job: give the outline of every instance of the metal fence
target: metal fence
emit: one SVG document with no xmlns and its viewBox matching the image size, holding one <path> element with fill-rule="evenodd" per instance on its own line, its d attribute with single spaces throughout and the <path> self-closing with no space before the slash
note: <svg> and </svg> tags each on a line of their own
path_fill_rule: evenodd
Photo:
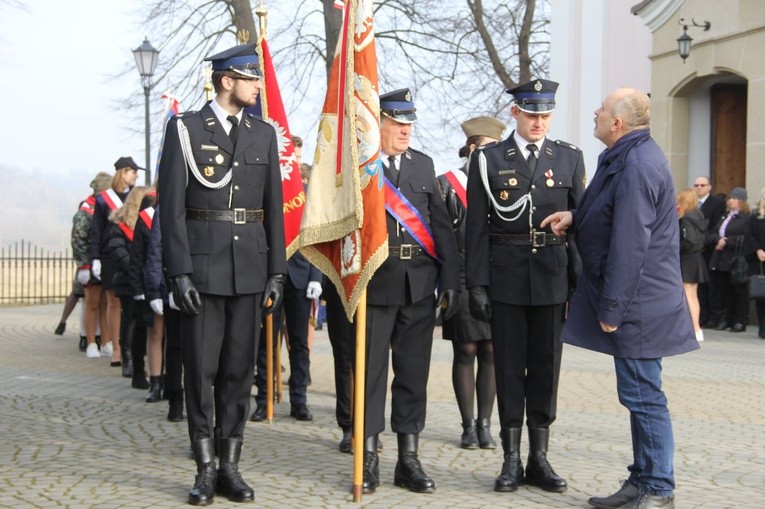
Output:
<svg viewBox="0 0 765 509">
<path fill-rule="evenodd" d="M 39 304 L 56 302 L 64 300 L 72 291 L 72 284 L 76 269 L 76 265 L 68 249 L 57 252 L 48 251 L 33 245 L 31 241 L 22 241 L 0 248 L 0 305 Z"/>
</svg>

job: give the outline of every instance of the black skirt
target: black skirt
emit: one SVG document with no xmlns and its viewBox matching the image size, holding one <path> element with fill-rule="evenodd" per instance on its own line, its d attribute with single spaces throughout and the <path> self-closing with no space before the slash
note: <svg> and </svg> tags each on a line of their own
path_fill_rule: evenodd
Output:
<svg viewBox="0 0 765 509">
<path fill-rule="evenodd" d="M 459 342 L 474 342 L 487 340 L 491 340 L 490 324 L 473 318 L 470 314 L 469 309 L 469 293 L 463 284 L 461 291 L 461 303 L 460 308 L 455 315 L 448 320 L 444 320 L 442 328 L 442 335 L 443 339 Z"/>
<path fill-rule="evenodd" d="M 682 283 L 705 283 L 709 281 L 709 277 L 707 268 L 703 258 L 700 252 L 684 254 L 680 259 L 681 267 Z"/>
</svg>

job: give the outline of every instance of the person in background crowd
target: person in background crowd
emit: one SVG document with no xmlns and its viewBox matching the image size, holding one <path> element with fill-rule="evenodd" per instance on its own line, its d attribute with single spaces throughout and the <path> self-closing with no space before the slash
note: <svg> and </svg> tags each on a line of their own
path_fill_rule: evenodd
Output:
<svg viewBox="0 0 765 509">
<path fill-rule="evenodd" d="M 726 203 L 727 207 L 727 215 L 720 220 L 713 232 L 713 239 L 715 243 L 715 250 L 710 261 L 710 269 L 715 273 L 720 285 L 724 313 L 715 330 L 726 330 L 736 333 L 744 332 L 748 323 L 749 304 L 748 299 L 748 282 L 738 283 L 731 280 L 731 267 L 736 257 L 742 255 L 742 250 L 750 216 L 750 208 L 747 202 L 747 193 L 745 188 L 736 187 L 732 190 Z"/>
<path fill-rule="evenodd" d="M 77 266 L 75 285 L 79 285 L 85 297 L 84 304 L 81 308 L 81 322 L 79 351 L 87 351 L 89 343 L 95 345 L 91 348 L 88 356 L 93 358 L 100 357 L 96 340 L 100 335 L 99 316 L 103 310 L 103 318 L 105 324 L 105 307 L 101 308 L 97 305 L 100 301 L 100 285 L 91 285 L 90 244 L 90 230 L 96 203 L 96 196 L 107 189 L 111 185 L 112 176 L 105 172 L 99 172 L 91 182 L 90 186 L 93 190 L 93 194 L 80 203 L 80 207 L 73 217 L 73 224 L 71 234 L 71 241 L 73 257 Z M 95 307 L 89 305 L 88 294 L 98 303 Z M 77 293 L 75 288 L 72 293 Z M 93 296 L 96 292 L 99 295 Z M 88 337 L 92 338 L 89 342 Z"/>
<path fill-rule="evenodd" d="M 339 295 L 336 288 L 328 277 L 324 277 L 323 290 L 323 295 L 326 301 L 326 312 L 327 332 L 333 353 L 336 404 L 335 409 L 336 422 L 342 431 L 342 437 L 338 445 L 339 452 L 352 453 L 351 381 L 354 358 L 355 344 L 355 324 L 349 322 Z"/>
<path fill-rule="evenodd" d="M 587 502 L 599 509 L 674 509 L 673 431 L 666 397 L 662 389 L 662 358 L 698 349 L 682 285 L 679 256 L 679 231 L 673 179 L 668 161 L 650 133 L 650 99 L 646 93 L 630 88 L 620 88 L 611 93 L 595 112 L 595 136 L 607 146 L 600 156 L 594 178 L 574 210 L 554 213 L 543 220 L 542 226 L 550 225 L 556 235 L 562 235 L 570 226 L 574 230 L 583 267 L 562 335 L 563 342 L 614 356 L 618 400 L 629 410 L 634 462 L 628 467 L 630 474 L 618 492 L 606 497 L 592 497 Z"/>
<path fill-rule="evenodd" d="M 419 435 L 425 425 L 428 380 L 436 307 L 444 306 L 444 318 L 450 318 L 459 308 L 459 268 L 457 247 L 446 208 L 437 186 L 433 160 L 426 155 L 410 148 L 412 125 L 417 118 L 409 89 L 400 89 L 380 96 L 381 122 L 381 158 L 384 164 L 385 184 L 392 191 L 385 202 L 398 212 L 396 216 L 389 210 L 386 214 L 389 249 L 389 257 L 376 271 L 368 284 L 366 336 L 367 362 L 364 461 L 362 492 L 373 493 L 379 485 L 378 434 L 385 429 L 385 412 L 389 365 L 391 359 L 394 377 L 391 387 L 391 429 L 397 434 L 398 458 L 394 474 L 394 485 L 420 493 L 433 493 L 436 484 L 424 471 L 418 457 Z M 434 298 L 438 287 L 439 297 Z"/>
<path fill-rule="evenodd" d="M 494 489 L 500 492 L 514 492 L 522 482 L 552 492 L 564 492 L 568 482 L 555 473 L 547 458 L 550 428 L 557 416 L 557 397 L 562 351 L 560 336 L 569 299 L 576 284 L 576 269 L 579 263 L 572 237 L 554 235 L 538 226 L 552 211 L 573 209 L 584 189 L 585 171 L 582 152 L 571 144 L 547 139 L 555 105 L 556 82 L 538 79 L 508 90 L 515 100 L 511 110 L 517 129 L 503 142 L 478 148 L 471 158 L 468 182 L 466 228 L 466 276 L 471 315 L 491 324 L 498 405 L 504 461 Z M 520 454 L 521 434 L 525 414 L 529 443 L 529 452 L 525 472 Z"/>
<path fill-rule="evenodd" d="M 116 295 L 112 286 L 114 267 L 108 252 L 108 245 L 109 235 L 112 225 L 109 220 L 109 214 L 122 206 L 130 190 L 136 183 L 138 167 L 131 157 L 120 157 L 115 163 L 115 173 L 110 188 L 101 193 L 97 196 L 90 234 L 90 250 L 91 272 L 94 279 L 101 282 L 102 292 L 106 294 L 106 326 L 102 328 L 103 343 L 101 349 L 101 356 L 111 358 L 112 365 L 121 366 L 121 356 L 119 340 L 121 307 L 119 299 Z M 92 305 L 101 305 L 99 300 Z"/>
<path fill-rule="evenodd" d="M 747 237 L 747 251 L 754 254 L 750 256 L 750 274 L 755 275 L 760 275 L 763 271 L 763 263 L 765 263 L 765 186 L 761 191 L 761 195 L 756 208 L 750 219 Z M 758 337 L 765 340 L 765 299 L 756 299 L 755 303 L 758 321 Z"/>
<path fill-rule="evenodd" d="M 135 228 L 141 203 L 147 191 L 147 187 L 136 187 L 129 195 L 123 206 L 110 213 L 109 219 L 116 226 L 110 229 L 108 243 L 109 257 L 113 265 L 112 278 L 112 288 L 116 296 L 120 299 L 121 309 L 120 336 L 120 348 L 122 355 L 122 377 L 133 378 L 132 348 L 134 341 L 146 344 L 146 327 L 141 320 L 137 322 L 135 312 L 135 303 L 130 290 L 129 272 L 130 256 L 130 249 L 135 233 Z M 145 352 L 145 346 L 138 348 L 140 359 Z M 112 362 L 113 366 L 119 364 Z"/>
<path fill-rule="evenodd" d="M 243 480 L 238 466 L 243 444 L 244 428 L 248 418 L 256 347 L 263 313 L 269 314 L 281 305 L 286 268 L 281 175 L 276 132 L 272 126 L 243 111 L 243 107 L 254 106 L 262 86 L 256 43 L 236 46 L 205 59 L 212 62 L 212 80 L 216 97 L 197 111 L 175 115 L 167 124 L 159 171 L 160 219 L 162 226 L 162 256 L 172 287 L 174 301 L 181 311 L 180 323 L 188 429 L 197 474 L 187 501 L 193 505 L 209 505 L 217 492 L 235 502 L 254 501 L 254 490 Z M 215 427 L 220 428 L 219 451 L 220 466 L 216 469 L 213 420 L 217 417 Z"/>
<path fill-rule="evenodd" d="M 486 322 L 477 320 L 470 315 L 468 301 L 468 292 L 465 286 L 465 218 L 467 207 L 466 193 L 467 171 L 470 156 L 475 148 L 500 140 L 505 127 L 503 123 L 493 118 L 481 116 L 464 121 L 461 126 L 466 138 L 466 143 L 459 151 L 459 156 L 467 160 L 463 168 L 445 173 L 437 177 L 441 192 L 447 207 L 457 241 L 460 256 L 461 302 L 460 310 L 450 319 L 443 321 L 443 338 L 452 341 L 453 355 L 452 381 L 462 421 L 463 431 L 460 444 L 463 449 L 493 449 L 497 446 L 490 433 L 490 422 L 496 394 L 496 385 L 490 325 Z M 479 420 L 475 420 L 474 401 L 477 395 Z M 476 358 L 478 362 L 477 376 L 475 370 Z"/>
<path fill-rule="evenodd" d="M 725 200 L 711 194 L 712 186 L 709 177 L 705 176 L 695 178 L 694 185 L 699 207 L 707 221 L 707 240 L 702 251 L 702 255 L 706 267 L 708 267 L 715 247 L 713 240 L 713 231 L 725 213 Z M 699 322 L 703 328 L 714 328 L 720 323 L 721 319 L 722 304 L 719 285 L 714 272 L 709 272 L 709 282 L 700 282 L 698 286 L 699 304 L 700 309 L 699 316 Z"/>
<path fill-rule="evenodd" d="M 150 237 L 155 216 L 156 190 L 152 187 L 148 191 L 142 201 L 136 224 L 134 237 L 130 247 L 130 260 L 129 271 L 130 291 L 133 301 L 136 326 L 146 328 L 146 339 L 139 345 L 135 335 L 133 344 L 134 386 L 146 384 L 145 366 L 143 355 L 147 356 L 149 367 L 149 390 L 146 396 L 146 402 L 157 402 L 161 399 L 164 385 L 162 377 L 164 324 L 163 286 L 161 274 L 150 274 L 147 262 L 149 255 Z M 151 270 L 157 270 L 156 264 Z M 136 370 L 141 371 L 136 375 Z"/>
<path fill-rule="evenodd" d="M 707 282 L 709 278 L 707 267 L 701 254 L 707 234 L 707 221 L 698 206 L 696 194 L 693 189 L 687 188 L 678 193 L 677 203 L 680 231 L 680 258 L 682 279 L 697 341 L 704 342 L 704 334 L 699 322 L 698 284 Z"/>
</svg>

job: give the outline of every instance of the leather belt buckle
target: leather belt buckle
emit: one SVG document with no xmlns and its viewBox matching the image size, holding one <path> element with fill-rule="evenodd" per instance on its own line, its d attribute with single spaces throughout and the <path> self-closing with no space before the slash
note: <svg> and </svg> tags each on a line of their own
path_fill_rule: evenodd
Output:
<svg viewBox="0 0 765 509">
<path fill-rule="evenodd" d="M 530 234 L 530 238 L 532 247 L 536 248 L 541 247 L 546 247 L 546 232 L 542 231 L 531 230 Z"/>
<path fill-rule="evenodd" d="M 412 249 L 413 245 L 411 244 L 401 244 L 399 247 L 400 251 L 399 254 L 399 258 L 402 260 L 408 260 L 412 259 Z"/>
<path fill-rule="evenodd" d="M 238 225 L 246 223 L 246 209 L 242 208 L 234 208 L 233 211 L 233 223 Z"/>
</svg>

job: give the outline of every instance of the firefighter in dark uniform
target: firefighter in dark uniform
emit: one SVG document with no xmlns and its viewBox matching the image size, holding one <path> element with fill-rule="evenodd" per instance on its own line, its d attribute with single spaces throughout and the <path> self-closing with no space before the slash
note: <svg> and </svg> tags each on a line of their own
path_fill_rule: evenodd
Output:
<svg viewBox="0 0 765 509">
<path fill-rule="evenodd" d="M 192 452 L 197 465 L 197 475 L 188 500 L 191 505 L 208 505 L 216 492 L 238 502 L 254 500 L 254 492 L 243 480 L 238 469 L 244 429 L 248 417 L 256 340 L 263 311 L 267 314 L 280 304 L 286 268 L 281 183 L 276 134 L 271 126 L 242 110 L 254 104 L 262 85 L 255 43 L 235 47 L 205 59 L 212 62 L 212 80 L 217 96 L 199 111 L 181 114 L 168 121 L 159 172 L 160 217 L 163 235 L 163 257 L 175 301 L 182 311 L 180 327 L 183 344 L 184 381 Z M 219 468 L 214 465 L 213 418 L 220 429 Z"/>
<path fill-rule="evenodd" d="M 466 220 L 466 275 L 471 315 L 490 322 L 494 348 L 495 369 L 504 463 L 495 484 L 495 492 L 515 491 L 521 482 L 553 492 L 566 491 L 567 483 L 553 471 L 546 457 L 550 426 L 556 418 L 556 405 L 562 346 L 560 339 L 567 301 L 573 290 L 579 261 L 571 238 L 552 235 L 550 230 L 539 230 L 539 223 L 553 211 L 573 209 L 585 186 L 585 169 L 581 151 L 571 144 L 546 138 L 555 105 L 555 93 L 558 83 L 537 79 L 508 91 L 515 98 L 511 111 L 517 129 L 504 141 L 477 149 L 470 163 L 467 193 L 469 205 Z M 525 408 L 530 452 L 525 472 L 520 457 L 520 445 Z"/>
<path fill-rule="evenodd" d="M 418 458 L 418 437 L 425 425 L 426 409 L 426 393 L 435 320 L 436 288 L 439 292 L 438 303 L 448 318 L 459 308 L 458 253 L 450 219 L 437 185 L 432 158 L 408 147 L 413 124 L 416 119 L 415 108 L 409 89 L 401 89 L 380 96 L 381 120 L 381 159 L 384 164 L 389 257 L 374 274 L 368 286 L 366 334 L 367 364 L 363 492 L 371 493 L 379 486 L 378 435 L 385 427 L 385 405 L 387 385 L 389 352 L 392 352 L 393 380 L 391 386 L 392 400 L 391 427 L 398 437 L 398 461 L 395 468 L 394 484 L 415 492 L 430 493 L 435 490 L 435 483 L 423 470 Z"/>
</svg>

